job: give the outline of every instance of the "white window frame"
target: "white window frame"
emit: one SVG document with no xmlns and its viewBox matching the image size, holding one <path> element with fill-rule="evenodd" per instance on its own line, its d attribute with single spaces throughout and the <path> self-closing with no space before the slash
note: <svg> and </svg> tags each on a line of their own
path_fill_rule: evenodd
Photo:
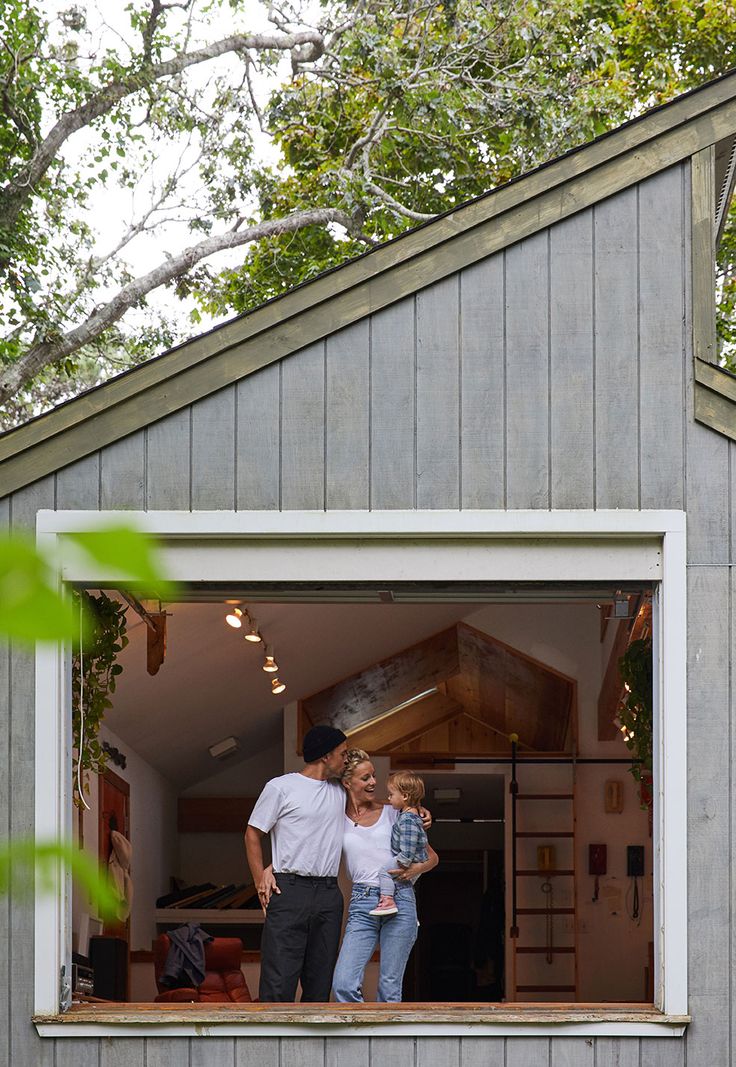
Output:
<svg viewBox="0 0 736 1067">
<path fill-rule="evenodd" d="M 265 1023 L 261 1015 L 203 1026 L 193 1009 L 192 1020 L 173 1025 L 144 1019 L 116 1024 L 58 1017 L 61 966 L 68 961 L 71 921 L 68 880 L 59 870 L 52 894 L 36 895 L 34 1020 L 41 1036 L 260 1036 L 264 1035 L 417 1036 L 682 1036 L 687 1023 L 686 702 L 686 568 L 684 511 L 597 511 L 185 512 L 38 512 L 37 542 L 60 560 L 58 581 L 116 582 L 122 577 L 88 565 L 83 571 L 64 550 L 64 533 L 90 530 L 123 520 L 162 539 L 175 579 L 198 581 L 284 580 L 285 565 L 301 576 L 358 580 L 426 580 L 428 557 L 433 561 L 432 579 L 493 581 L 657 579 L 655 626 L 654 786 L 656 790 L 654 851 L 655 1014 L 612 1013 L 610 1009 L 560 1012 L 545 1026 L 494 1008 L 480 1021 L 457 1005 L 451 1021 L 382 1021 L 376 1013 L 360 1025 L 330 1017 Z M 35 831 L 38 840 L 71 837 L 70 750 L 68 652 L 62 645 L 38 644 L 36 658 L 36 786 Z"/>
</svg>

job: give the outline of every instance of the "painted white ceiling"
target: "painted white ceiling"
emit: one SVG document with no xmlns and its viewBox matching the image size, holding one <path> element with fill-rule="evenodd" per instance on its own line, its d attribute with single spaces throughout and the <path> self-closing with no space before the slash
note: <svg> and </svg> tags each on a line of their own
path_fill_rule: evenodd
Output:
<svg viewBox="0 0 736 1067">
<path fill-rule="evenodd" d="M 248 759 L 281 742 L 283 704 L 306 697 L 478 611 L 478 604 L 256 604 L 252 611 L 265 638 L 274 647 L 280 676 L 289 686 L 280 698 L 270 694 L 271 676 L 262 671 L 263 645 L 253 645 L 224 623 L 224 604 L 182 603 L 169 605 L 166 661 L 154 677 L 146 672 L 146 625 L 129 610 L 129 645 L 118 658 L 124 668 L 106 723 L 114 733 L 181 790 L 223 768 L 208 754 L 208 746 L 232 734 L 240 740 L 240 752 L 228 762 Z"/>
</svg>

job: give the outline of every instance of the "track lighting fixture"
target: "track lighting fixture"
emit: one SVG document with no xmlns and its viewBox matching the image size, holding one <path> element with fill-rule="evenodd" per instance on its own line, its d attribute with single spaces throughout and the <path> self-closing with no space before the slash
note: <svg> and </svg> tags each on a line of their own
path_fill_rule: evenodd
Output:
<svg viewBox="0 0 736 1067">
<path fill-rule="evenodd" d="M 257 626 L 256 620 L 246 611 L 246 624 L 248 629 L 244 636 L 245 640 L 254 643 L 260 643 L 262 638 Z"/>
<path fill-rule="evenodd" d="M 275 695 L 282 693 L 286 688 L 286 684 L 281 681 L 277 678 L 273 678 L 271 682 L 271 686 L 272 692 Z"/>
<path fill-rule="evenodd" d="M 264 662 L 262 668 L 266 673 L 276 673 L 278 670 L 278 665 L 275 660 L 273 649 L 267 646 L 266 649 Z"/>
</svg>

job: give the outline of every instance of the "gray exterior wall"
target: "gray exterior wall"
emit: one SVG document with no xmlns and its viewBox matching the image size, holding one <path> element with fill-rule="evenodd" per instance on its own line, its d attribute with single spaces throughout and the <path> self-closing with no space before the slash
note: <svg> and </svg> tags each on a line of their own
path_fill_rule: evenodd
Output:
<svg viewBox="0 0 736 1067">
<path fill-rule="evenodd" d="M 735 945 L 730 916 L 733 734 L 731 729 L 734 577 L 728 567 L 736 528 L 736 444 L 693 422 L 689 260 L 689 164 L 679 165 L 441 282 L 31 486 L 0 503 L 2 525 L 31 529 L 37 508 L 96 509 L 687 508 L 689 538 L 689 801 L 690 985 L 693 1022 L 685 1039 L 374 1039 L 40 1040 L 32 1027 L 32 912 L 27 902 L 0 900 L 3 928 L 0 997 L 10 1020 L 8 1039 L 0 1037 L 0 1056 L 17 1067 L 162 1067 L 173 1063 L 207 1067 L 336 1067 L 347 1059 L 356 1067 L 610 1067 L 723 1067 L 731 1062 L 730 985 Z M 0 749 L 0 825 L 17 835 L 31 833 L 33 814 L 33 678 L 29 655 L 13 650 L 0 658 L 3 692 Z"/>
</svg>

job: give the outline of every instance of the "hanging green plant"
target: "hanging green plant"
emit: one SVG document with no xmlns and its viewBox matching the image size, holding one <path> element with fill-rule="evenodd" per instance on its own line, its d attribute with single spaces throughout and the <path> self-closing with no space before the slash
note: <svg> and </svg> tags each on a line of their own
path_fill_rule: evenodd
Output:
<svg viewBox="0 0 736 1067">
<path fill-rule="evenodd" d="M 635 758 L 631 768 L 632 775 L 640 783 L 646 783 L 651 779 L 652 769 L 653 694 L 652 649 L 651 638 L 647 637 L 632 642 L 618 663 L 620 676 L 624 684 L 625 693 L 618 711 L 618 716 L 624 741 Z"/>
<path fill-rule="evenodd" d="M 87 773 L 102 774 L 107 762 L 107 754 L 98 741 L 99 729 L 107 710 L 113 706 L 110 696 L 115 690 L 117 678 L 124 668 L 116 661 L 118 655 L 129 642 L 126 635 L 127 623 L 124 605 L 102 592 L 95 596 L 82 592 L 75 594 L 75 601 L 79 609 L 79 598 L 83 596 L 88 611 L 89 623 L 86 629 L 82 650 L 76 649 L 72 661 L 72 712 L 73 740 L 75 755 L 73 766 L 74 774 L 73 797 L 77 807 L 84 807 L 82 792 L 89 793 Z"/>
</svg>

